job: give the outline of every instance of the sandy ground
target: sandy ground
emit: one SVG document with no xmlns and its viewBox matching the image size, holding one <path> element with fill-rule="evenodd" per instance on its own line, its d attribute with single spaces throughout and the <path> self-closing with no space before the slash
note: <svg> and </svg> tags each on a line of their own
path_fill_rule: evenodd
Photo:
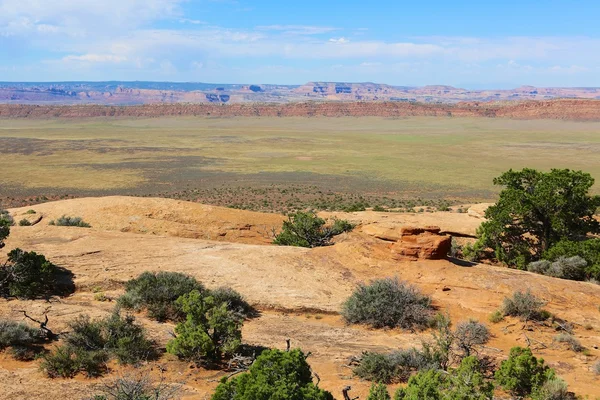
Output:
<svg viewBox="0 0 600 400">
<path fill-rule="evenodd" d="M 546 301 L 548 310 L 575 324 L 575 335 L 589 351 L 588 355 L 573 352 L 552 341 L 557 332 L 548 327 L 522 327 L 522 323 L 510 319 L 490 326 L 494 336 L 484 352 L 499 359 L 507 356 L 510 347 L 530 343 L 535 353 L 548 361 L 579 395 L 600 396 L 600 380 L 591 373 L 591 367 L 600 357 L 600 287 L 589 283 L 565 281 L 524 272 L 484 265 L 465 267 L 446 261 L 399 262 L 392 259 L 388 242 L 374 238 L 373 232 L 393 232 L 405 225 L 439 225 L 444 230 L 467 234 L 473 233 L 481 220 L 468 214 L 449 213 L 397 214 L 367 212 L 338 215 L 362 224 L 355 231 L 338 237 L 334 246 L 316 249 L 302 249 L 268 245 L 273 229 L 279 228 L 283 217 L 201 205 L 173 200 L 117 197 L 60 201 L 11 211 L 16 218 L 43 218 L 32 227 L 13 227 L 4 252 L 15 247 L 41 252 L 56 264 L 69 269 L 75 274 L 76 294 L 49 304 L 42 301 L 0 301 L 0 317 L 23 319 L 18 310 L 27 309 L 33 315 L 40 315 L 46 307 L 51 306 L 49 315 L 52 328 L 60 332 L 73 317 L 84 312 L 96 317 L 108 313 L 115 303 L 94 301 L 94 292 L 101 291 L 113 299 L 123 292 L 121 283 L 144 272 L 164 270 L 184 272 L 196 277 L 210 287 L 232 286 L 261 310 L 261 316 L 244 324 L 243 336 L 245 343 L 284 348 L 286 339 L 310 353 L 310 363 L 321 380 L 320 385 L 341 398 L 341 388 L 351 384 L 355 396 L 365 397 L 370 383 L 356 380 L 347 366 L 348 358 L 365 350 L 389 351 L 417 344 L 430 336 L 427 332 L 418 334 L 396 330 L 373 330 L 358 326 L 346 326 L 338 314 L 341 305 L 358 283 L 381 277 L 397 276 L 414 284 L 433 298 L 435 306 L 451 315 L 453 322 L 474 318 L 487 322 L 488 316 L 501 305 L 503 298 L 518 289 L 528 289 Z M 0 399 L 77 399 L 89 396 L 102 380 L 79 378 L 73 380 L 47 379 L 39 372 L 37 362 L 23 363 L 13 361 L 6 353 L 0 356 Z M 195 369 L 166 355 L 151 367 L 163 366 L 167 380 L 184 383 L 185 399 L 208 399 L 222 373 Z M 93 226 L 89 229 L 49 226 L 48 221 L 64 214 L 82 217 Z M 173 325 L 155 323 L 140 315 L 153 338 L 163 345 L 169 340 Z M 23 215 L 30 208 L 36 209 L 36 215 Z"/>
</svg>

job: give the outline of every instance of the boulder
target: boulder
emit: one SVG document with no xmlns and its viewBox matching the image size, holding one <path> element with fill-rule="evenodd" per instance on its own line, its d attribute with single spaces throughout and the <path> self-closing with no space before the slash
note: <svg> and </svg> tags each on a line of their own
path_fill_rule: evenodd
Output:
<svg viewBox="0 0 600 400">
<path fill-rule="evenodd" d="M 391 250 L 397 259 L 409 259 L 413 260 L 420 259 L 436 260 L 445 258 L 450 250 L 452 241 L 452 237 L 447 235 L 440 235 L 440 227 L 405 227 L 400 230 L 400 239 L 392 245 Z"/>
</svg>

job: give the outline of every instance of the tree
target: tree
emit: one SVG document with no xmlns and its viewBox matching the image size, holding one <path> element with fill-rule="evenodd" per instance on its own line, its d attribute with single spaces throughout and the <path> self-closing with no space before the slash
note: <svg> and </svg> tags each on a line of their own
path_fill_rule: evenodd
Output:
<svg viewBox="0 0 600 400">
<path fill-rule="evenodd" d="M 478 230 L 479 241 L 476 247 L 493 249 L 498 260 L 522 269 L 531 261 L 539 260 L 543 253 L 561 240 L 578 240 L 590 233 L 600 233 L 600 223 L 594 219 L 594 214 L 600 205 L 600 196 L 591 196 L 588 192 L 595 182 L 589 173 L 564 169 L 554 169 L 547 173 L 529 169 L 519 171 L 510 170 L 494 180 L 494 184 L 504 186 L 497 203 L 487 209 L 485 215 L 487 219 Z"/>
<path fill-rule="evenodd" d="M 486 381 L 484 375 L 480 370 L 480 362 L 475 356 L 468 356 L 463 359 L 459 367 L 451 371 L 446 380 L 443 387 L 443 400 L 462 400 L 466 399 L 473 400 L 487 400 L 493 398 L 494 385 L 490 382 Z"/>
<path fill-rule="evenodd" d="M 332 394 L 317 387 L 312 381 L 312 373 L 310 367 L 306 361 L 306 356 L 299 348 L 287 352 L 274 349 L 264 351 L 255 361 L 246 373 L 233 378 L 228 381 L 224 380 L 220 383 L 211 400 L 333 400 Z"/>
<path fill-rule="evenodd" d="M 298 212 L 290 215 L 288 221 L 283 222 L 282 232 L 275 237 L 274 244 L 289 246 L 304 247 L 311 248 L 329 245 L 333 237 L 342 233 L 350 231 L 355 227 L 347 221 L 343 220 L 335 220 L 332 226 L 326 226 L 326 221 L 311 212 Z"/>
<path fill-rule="evenodd" d="M 418 373 L 410 378 L 406 388 L 401 388 L 395 393 L 394 400 L 421 400 L 425 399 L 430 400 L 442 400 L 440 389 L 444 383 L 442 373 L 435 370 L 427 370 Z"/>
<path fill-rule="evenodd" d="M 13 220 L 9 213 L 6 210 L 0 209 L 0 249 L 4 247 L 4 240 L 9 236 L 10 232 L 10 227 L 13 223 Z"/>
<path fill-rule="evenodd" d="M 19 249 L 15 249 L 9 253 L 7 262 L 2 266 L 0 266 L 0 297 L 13 297 L 31 299 L 50 294 L 55 289 L 58 271 L 57 267 L 46 259 L 43 255 L 32 252 L 25 252 Z"/>
<path fill-rule="evenodd" d="M 515 396 L 524 397 L 541 388 L 546 382 L 555 378 L 555 374 L 554 370 L 545 365 L 543 359 L 538 359 L 534 356 L 529 348 L 514 347 L 510 351 L 509 358 L 501 363 L 500 367 L 495 374 L 495 378 L 498 385 Z"/>
<path fill-rule="evenodd" d="M 391 398 L 387 389 L 386 385 L 382 383 L 378 383 L 380 384 L 373 384 L 370 389 L 369 396 L 368 394 L 367 400 L 391 400 Z"/>
<path fill-rule="evenodd" d="M 203 360 L 216 361 L 220 360 L 223 355 L 232 355 L 241 346 L 241 332 L 242 320 L 233 312 L 228 310 L 227 303 L 216 304 L 212 296 L 205 297 L 199 291 L 195 290 L 181 297 L 176 301 L 186 316 L 186 320 L 178 324 L 175 329 L 177 336 L 167 344 L 167 351 L 183 359 L 199 362 Z"/>
</svg>

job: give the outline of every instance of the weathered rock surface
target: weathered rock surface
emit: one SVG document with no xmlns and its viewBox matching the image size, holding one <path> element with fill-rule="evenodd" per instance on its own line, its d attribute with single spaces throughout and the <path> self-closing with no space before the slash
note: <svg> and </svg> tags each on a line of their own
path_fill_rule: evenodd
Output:
<svg viewBox="0 0 600 400">
<path fill-rule="evenodd" d="M 392 245 L 392 253 L 398 258 L 437 260 L 446 258 L 451 246 L 451 236 L 440 234 L 441 228 L 431 226 L 429 227 L 405 227 L 400 230 L 400 239 Z"/>
</svg>

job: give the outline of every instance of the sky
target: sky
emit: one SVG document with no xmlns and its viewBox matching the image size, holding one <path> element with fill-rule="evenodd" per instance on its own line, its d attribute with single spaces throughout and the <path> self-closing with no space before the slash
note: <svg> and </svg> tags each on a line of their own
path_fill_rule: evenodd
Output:
<svg viewBox="0 0 600 400">
<path fill-rule="evenodd" d="M 600 0 L 511 0 L 497 1 L 477 0 L 382 1 L 332 0 L 0 0 L 0 81 L 69 81 L 138 80 L 223 83 L 302 84 L 311 81 L 372 82 L 411 86 L 442 84 L 472 89 L 517 87 L 523 85 L 600 87 Z"/>
</svg>

